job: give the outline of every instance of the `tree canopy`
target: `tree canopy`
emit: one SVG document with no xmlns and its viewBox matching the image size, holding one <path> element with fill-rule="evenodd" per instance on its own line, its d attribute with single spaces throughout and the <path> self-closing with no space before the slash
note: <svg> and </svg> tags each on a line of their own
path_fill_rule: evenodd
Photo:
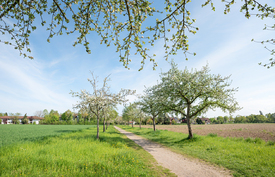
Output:
<svg viewBox="0 0 275 177">
<path fill-rule="evenodd" d="M 81 92 L 75 92 L 71 91 L 72 97 L 77 97 L 81 100 L 75 106 L 76 109 L 85 110 L 94 114 L 97 118 L 97 139 L 99 139 L 99 120 L 102 115 L 102 110 L 107 108 L 111 106 L 115 107 L 117 105 L 115 104 L 120 104 L 125 102 L 128 101 L 126 97 L 127 96 L 135 93 L 136 92 L 128 89 L 123 89 L 118 93 L 111 93 L 110 91 L 110 87 L 108 86 L 109 76 L 105 77 L 105 78 L 101 87 L 98 86 L 98 82 L 97 77 L 94 76 L 92 72 L 91 71 L 92 76 L 92 80 L 88 78 L 88 80 L 91 84 L 94 92 L 90 92 L 85 90 L 81 90 Z"/>
<path fill-rule="evenodd" d="M 137 104 L 135 103 L 132 104 L 131 102 L 129 105 L 124 107 L 122 115 L 122 119 L 125 121 L 128 121 L 128 124 L 131 119 L 132 123 L 132 128 L 135 120 L 136 121 L 137 121 L 139 117 L 141 120 L 141 117 L 142 111 L 139 109 Z"/>
<path fill-rule="evenodd" d="M 77 39 L 73 44 L 73 46 L 81 44 L 85 47 L 87 53 L 91 53 L 88 37 L 89 33 L 94 32 L 98 34 L 101 38 L 101 44 L 105 44 L 109 46 L 114 43 L 119 53 L 120 60 L 127 69 L 131 59 L 130 54 L 137 54 L 141 56 L 141 71 L 147 59 L 153 62 L 153 68 L 157 66 L 154 57 L 157 55 L 148 53 L 149 49 L 144 44 L 149 44 L 152 48 L 157 40 L 164 40 L 165 60 L 171 55 L 175 55 L 178 51 L 182 51 L 187 56 L 186 54 L 192 54 L 196 55 L 196 53 L 189 52 L 188 35 L 196 33 L 199 29 L 195 24 L 196 19 L 191 18 L 191 10 L 189 10 L 187 5 L 192 0 L 163 0 L 160 5 L 147 0 L 106 0 L 54 0 L 50 1 L 46 0 L 34 0 L 30 1 L 24 0 L 18 0 L 12 1 L 9 0 L 0 2 L 0 31 L 3 35 L 7 34 L 11 40 L 6 40 L 0 39 L 0 42 L 11 45 L 25 57 L 34 58 L 25 52 L 31 52 L 29 38 L 32 32 L 37 29 L 38 21 L 42 26 L 46 25 L 49 32 L 48 43 L 52 37 L 57 35 L 78 33 Z M 250 18 L 253 13 L 260 18 L 275 18 L 274 8 L 266 4 L 262 4 L 255 0 L 228 0 L 230 1 L 221 0 L 225 5 L 224 14 L 229 13 L 232 5 L 236 3 L 240 3 L 240 11 L 244 13 L 245 17 Z M 204 6 L 209 5 L 215 10 L 212 0 L 203 0 L 200 5 Z M 263 65 L 268 67 L 274 65 L 275 61 L 272 57 L 269 63 Z M 274 38 L 260 42 L 274 44 Z M 266 26 L 267 29 L 275 30 L 275 25 Z M 155 19 L 155 23 L 146 23 L 148 19 Z M 266 48 L 271 52 L 271 56 L 275 54 L 274 49 Z"/>
<path fill-rule="evenodd" d="M 146 113 L 152 116 L 153 122 L 153 127 L 154 131 L 156 130 L 155 128 L 156 120 L 157 116 L 162 113 L 165 112 L 165 108 L 161 105 L 165 104 L 161 102 L 163 101 L 161 98 L 161 96 L 155 95 L 154 94 L 153 89 L 154 91 L 154 87 L 152 88 L 146 88 L 144 91 L 144 95 L 140 96 L 140 101 L 137 103 L 141 106 L 141 110 Z"/>
<path fill-rule="evenodd" d="M 238 104 L 234 97 L 234 93 L 237 92 L 237 88 L 228 88 L 231 83 L 229 80 L 230 76 L 224 77 L 218 75 L 210 74 L 210 70 L 208 66 L 204 66 L 201 70 L 193 70 L 189 71 L 187 68 L 183 71 L 178 69 L 176 64 L 173 61 L 171 64 L 171 69 L 165 73 L 161 73 L 161 82 L 155 87 L 153 91 L 155 96 L 161 97 L 162 100 L 161 105 L 167 109 L 179 113 L 185 118 L 187 119 L 187 123 L 189 132 L 189 138 L 193 137 L 191 126 L 190 119 L 194 118 L 206 112 L 210 109 L 214 110 L 219 107 L 222 111 L 231 113 L 237 110 L 241 109 Z"/>
</svg>

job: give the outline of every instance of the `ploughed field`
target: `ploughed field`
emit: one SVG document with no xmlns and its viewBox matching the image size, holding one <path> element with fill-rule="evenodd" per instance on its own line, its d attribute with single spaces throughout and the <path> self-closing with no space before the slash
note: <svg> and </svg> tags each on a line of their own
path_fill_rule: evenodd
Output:
<svg viewBox="0 0 275 177">
<path fill-rule="evenodd" d="M 254 138 L 260 138 L 266 141 L 275 141 L 275 124 L 213 124 L 209 125 L 191 125 L 192 130 L 194 134 L 203 135 L 207 135 L 211 133 L 216 134 L 219 136 L 226 137 L 233 137 Z M 156 129 L 166 130 L 170 131 L 179 132 L 183 133 L 188 134 L 188 130 L 187 125 L 156 125 Z M 142 125 L 142 127 L 147 128 L 153 128 L 153 125 Z M 135 125 L 136 128 L 140 125 Z"/>
</svg>

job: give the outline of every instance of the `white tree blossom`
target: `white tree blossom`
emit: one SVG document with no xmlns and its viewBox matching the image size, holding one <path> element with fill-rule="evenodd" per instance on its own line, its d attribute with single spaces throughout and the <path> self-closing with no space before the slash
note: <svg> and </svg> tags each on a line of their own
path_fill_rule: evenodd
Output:
<svg viewBox="0 0 275 177">
<path fill-rule="evenodd" d="M 165 73 L 161 73 L 161 83 L 154 87 L 152 90 L 155 96 L 162 99 L 161 103 L 164 108 L 177 112 L 187 119 L 187 122 L 189 134 L 189 138 L 193 138 L 190 120 L 203 113 L 205 113 L 210 109 L 214 110 L 219 107 L 222 111 L 231 113 L 237 110 L 241 109 L 238 104 L 234 97 L 234 93 L 239 90 L 236 88 L 227 88 L 231 85 L 231 81 L 228 81 L 231 76 L 223 77 L 219 75 L 210 74 L 209 66 L 205 66 L 200 70 L 192 70 L 190 71 L 186 69 L 182 71 L 178 69 L 176 64 L 172 60 L 172 67 L 169 71 Z"/>
<path fill-rule="evenodd" d="M 90 93 L 90 92 L 85 90 L 81 90 L 81 92 L 75 92 L 71 91 L 72 96 L 74 97 L 78 97 L 81 101 L 74 106 L 74 108 L 79 109 L 85 109 L 93 113 L 97 118 L 97 139 L 99 139 L 99 120 L 103 109 L 108 107 L 109 106 L 116 106 L 117 104 L 121 104 L 126 102 L 128 101 L 126 97 L 126 96 L 130 95 L 135 94 L 135 91 L 127 89 L 121 89 L 120 93 L 114 94 L 116 93 L 110 93 L 110 87 L 108 86 L 109 76 L 105 77 L 102 87 L 97 86 L 98 80 L 97 82 L 97 77 L 94 77 L 93 73 L 91 72 L 92 76 L 92 80 L 88 78 L 88 80 L 91 84 L 94 92 Z"/>
</svg>

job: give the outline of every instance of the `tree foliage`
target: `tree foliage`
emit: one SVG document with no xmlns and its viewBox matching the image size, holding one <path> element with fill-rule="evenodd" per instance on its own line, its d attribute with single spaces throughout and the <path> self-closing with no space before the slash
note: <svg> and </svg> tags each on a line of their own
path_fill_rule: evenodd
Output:
<svg viewBox="0 0 275 177">
<path fill-rule="evenodd" d="M 103 119 L 103 132 L 105 132 L 105 126 L 107 130 L 108 125 L 108 121 L 110 124 L 110 121 L 115 120 L 113 119 L 117 118 L 118 114 L 118 112 L 116 111 L 114 106 L 108 106 L 102 109 Z"/>
<path fill-rule="evenodd" d="M 275 123 L 275 113 L 268 113 L 266 116 L 268 120 L 268 122 L 273 123 Z"/>
<path fill-rule="evenodd" d="M 28 124 L 28 121 L 27 114 L 25 114 L 22 120 L 22 124 Z"/>
<path fill-rule="evenodd" d="M 219 107 L 222 111 L 231 113 L 235 111 L 240 109 L 237 102 L 235 101 L 234 94 L 238 90 L 235 88 L 228 88 L 231 83 L 229 80 L 230 76 L 224 77 L 217 75 L 212 75 L 207 65 L 200 70 L 193 70 L 189 71 L 187 68 L 183 71 L 178 69 L 176 64 L 173 61 L 171 64 L 171 69 L 167 72 L 160 75 L 161 79 L 161 83 L 157 85 L 154 89 L 154 94 L 162 99 L 162 104 L 165 108 L 175 112 L 179 113 L 187 119 L 187 123 L 189 132 L 189 138 L 193 137 L 190 120 L 206 112 L 210 109 L 214 110 Z"/>
<path fill-rule="evenodd" d="M 248 116 L 236 116 L 235 121 L 234 119 L 234 123 L 262 123 L 269 122 L 269 120 L 266 116 L 262 115 L 256 115 L 252 114 Z"/>
<path fill-rule="evenodd" d="M 9 117 L 10 116 L 13 118 L 12 121 L 13 124 L 20 124 L 19 118 L 18 117 L 22 114 L 20 113 L 9 113 Z"/>
<path fill-rule="evenodd" d="M 64 112 L 61 116 L 61 119 L 64 121 L 68 121 L 66 122 L 72 121 L 73 117 L 73 113 L 68 109 L 68 110 Z"/>
<path fill-rule="evenodd" d="M 59 121 L 59 114 L 57 110 L 53 110 L 53 108 L 50 112 L 50 114 L 47 109 L 44 109 L 43 112 L 44 116 L 44 120 L 40 123 L 52 124 L 55 123 Z"/>
<path fill-rule="evenodd" d="M 126 96 L 130 95 L 135 93 L 136 92 L 128 89 L 121 89 L 121 91 L 120 92 L 115 94 L 110 92 L 110 88 L 108 85 L 108 81 L 110 81 L 109 76 L 105 77 L 102 87 L 99 87 L 98 84 L 97 77 L 94 77 L 93 73 L 91 72 L 92 76 L 92 80 L 88 78 L 88 80 L 91 84 L 93 89 L 92 93 L 88 91 L 85 90 L 81 90 L 81 92 L 75 92 L 71 91 L 70 93 L 71 93 L 73 97 L 78 97 L 81 101 L 77 103 L 74 108 L 82 110 L 85 110 L 94 114 L 97 118 L 97 139 L 99 139 L 99 120 L 102 115 L 102 110 L 110 106 L 114 107 L 118 104 L 124 103 L 129 100 L 127 100 Z"/>
<path fill-rule="evenodd" d="M 137 103 L 130 103 L 129 105 L 124 107 L 122 115 L 122 119 L 125 121 L 128 121 L 129 124 L 129 121 L 132 121 L 132 126 L 133 128 L 133 123 L 134 121 L 138 121 L 139 120 L 141 124 L 141 118 L 143 117 L 142 112 L 143 111 L 139 108 Z"/>
<path fill-rule="evenodd" d="M 101 38 L 101 44 L 109 45 L 114 44 L 120 54 L 120 60 L 127 69 L 131 59 L 130 54 L 134 53 L 140 55 L 142 59 L 141 64 L 141 70 L 147 58 L 153 63 L 153 67 L 158 66 L 154 58 L 156 54 L 149 54 L 149 49 L 143 45 L 148 44 L 152 46 L 160 39 L 164 41 L 165 59 L 170 55 L 175 55 L 178 51 L 182 51 L 185 55 L 189 53 L 188 34 L 194 34 L 200 29 L 194 25 L 196 20 L 191 18 L 191 11 L 187 5 L 191 0 L 165 0 L 161 1 L 162 6 L 152 3 L 148 0 L 137 1 L 137 0 L 72 0 L 34 0 L 30 1 L 22 0 L 16 0 L 12 1 L 0 1 L 0 31 L 3 35 L 8 34 L 11 39 L 6 41 L 1 40 L 4 44 L 12 45 L 25 57 L 34 58 L 27 55 L 24 49 L 28 52 L 31 52 L 29 38 L 32 32 L 37 29 L 36 23 L 40 22 L 42 26 L 47 25 L 47 30 L 50 32 L 47 40 L 49 43 L 51 38 L 57 35 L 78 33 L 77 39 L 72 45 L 83 44 L 87 53 L 91 53 L 89 46 L 88 34 L 95 31 Z M 274 9 L 266 4 L 261 4 L 255 0 L 247 0 L 243 1 L 232 0 L 226 1 L 222 0 L 225 5 L 224 14 L 230 13 L 231 4 L 240 3 L 240 10 L 244 13 L 245 17 L 250 18 L 252 12 L 260 18 L 274 18 Z M 212 10 L 216 10 L 211 0 L 206 0 L 196 4 L 204 6 L 210 5 Z M 274 44 L 274 39 L 263 41 L 260 43 L 269 43 Z M 155 18 L 155 23 L 149 23 L 145 20 Z M 265 66 L 274 66 L 274 59 L 269 63 Z M 274 49 L 268 49 L 273 56 L 274 54 Z M 274 30 L 274 26 L 266 27 Z M 51 19 L 46 22 L 47 18 Z"/>
<path fill-rule="evenodd" d="M 108 106 L 107 111 L 105 114 L 106 118 L 106 122 L 107 126 L 106 124 L 106 129 L 108 128 L 108 124 L 112 123 L 111 122 L 113 123 L 118 116 L 119 115 L 115 107 L 109 107 Z"/>
<path fill-rule="evenodd" d="M 204 124 L 202 120 L 200 119 L 202 118 L 197 118 L 196 121 L 197 124 Z"/>
<path fill-rule="evenodd" d="M 152 117 L 153 125 L 154 132 L 156 129 L 155 127 L 156 123 L 156 119 L 158 115 L 166 111 L 165 107 L 161 106 L 165 103 L 162 103 L 163 100 L 158 95 L 154 95 L 154 91 L 153 93 L 154 88 L 146 88 L 144 91 L 144 95 L 140 96 L 140 101 L 137 103 L 141 106 L 141 110 L 146 113 Z"/>
</svg>

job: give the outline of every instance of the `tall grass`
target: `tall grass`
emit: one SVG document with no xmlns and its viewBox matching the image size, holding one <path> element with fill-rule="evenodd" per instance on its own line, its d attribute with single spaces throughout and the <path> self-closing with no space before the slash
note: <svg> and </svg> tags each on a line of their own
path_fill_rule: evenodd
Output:
<svg viewBox="0 0 275 177">
<path fill-rule="evenodd" d="M 100 140 L 96 140 L 96 128 L 93 128 L 72 133 L 64 134 L 60 136 L 44 138 L 44 140 L 11 145 L 0 148 L 0 176 L 167 176 L 174 176 L 172 174 L 162 168 L 152 164 L 151 156 L 141 148 L 121 134 L 116 131 L 113 127 L 109 127 L 106 133 L 100 133 Z"/>
<path fill-rule="evenodd" d="M 18 143 L 22 143 L 28 141 L 33 141 L 42 140 L 46 137 L 51 136 L 57 136 L 61 134 L 66 133 L 77 131 L 83 129 L 85 129 L 96 126 L 94 125 L 43 125 L 17 125 L 11 124 L 13 125 L 0 125 L 0 148 L 3 146 L 12 145 Z"/>
<path fill-rule="evenodd" d="M 233 171 L 233 176 L 258 176 L 275 177 L 275 147 L 274 143 L 267 143 L 259 138 L 255 139 L 247 138 L 249 139 L 237 138 L 229 138 L 219 137 L 214 134 L 210 134 L 209 136 L 203 136 L 195 135 L 193 139 L 187 139 L 188 135 L 181 133 L 162 130 L 158 130 L 154 132 L 152 129 L 148 129 L 142 128 L 141 130 L 138 128 L 132 128 L 128 126 L 121 126 L 121 128 L 162 144 L 173 149 L 175 151 L 189 156 L 196 157 L 215 164 L 220 165 Z"/>
</svg>

